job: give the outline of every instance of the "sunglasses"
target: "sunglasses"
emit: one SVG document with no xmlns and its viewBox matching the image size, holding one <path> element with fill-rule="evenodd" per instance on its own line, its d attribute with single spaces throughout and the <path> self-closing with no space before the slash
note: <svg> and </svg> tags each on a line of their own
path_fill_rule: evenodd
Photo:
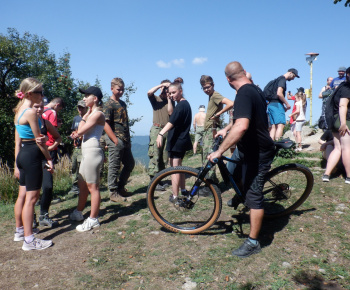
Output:
<svg viewBox="0 0 350 290">
<path fill-rule="evenodd" d="M 40 96 L 44 96 L 44 92 L 42 91 L 35 91 L 32 93 L 36 93 L 42 95 Z"/>
</svg>

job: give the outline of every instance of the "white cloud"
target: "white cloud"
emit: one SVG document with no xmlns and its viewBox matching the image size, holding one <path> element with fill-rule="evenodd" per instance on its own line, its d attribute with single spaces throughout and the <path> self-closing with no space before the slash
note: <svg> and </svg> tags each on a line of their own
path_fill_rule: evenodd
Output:
<svg viewBox="0 0 350 290">
<path fill-rule="evenodd" d="M 175 59 L 171 62 L 176 66 L 179 67 L 183 67 L 185 62 L 185 60 L 183 59 Z"/>
<path fill-rule="evenodd" d="M 170 62 L 168 63 L 163 62 L 165 61 L 160 60 L 156 62 L 157 66 L 161 68 L 169 68 L 171 67 L 171 63 Z"/>
<path fill-rule="evenodd" d="M 165 62 L 162 60 L 157 61 L 156 64 L 159 68 L 169 68 L 173 66 L 173 65 L 177 67 L 183 67 L 185 63 L 185 60 L 181 58 L 182 59 L 176 59 L 172 60 L 169 62 Z"/>
<path fill-rule="evenodd" d="M 200 65 L 208 61 L 208 58 L 206 57 L 196 57 L 192 60 L 192 64 L 196 65 Z"/>
</svg>

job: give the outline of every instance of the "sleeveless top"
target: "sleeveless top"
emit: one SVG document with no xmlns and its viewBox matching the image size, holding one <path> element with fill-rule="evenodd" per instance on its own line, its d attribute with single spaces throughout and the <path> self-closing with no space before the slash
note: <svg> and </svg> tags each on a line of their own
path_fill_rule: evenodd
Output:
<svg viewBox="0 0 350 290">
<path fill-rule="evenodd" d="M 83 142 L 84 142 L 90 139 L 95 139 L 99 141 L 102 135 L 103 129 L 104 131 L 104 126 L 102 125 L 96 125 L 93 127 L 87 132 L 83 135 Z M 92 116 L 97 110 L 93 111 L 88 118 Z"/>
<path fill-rule="evenodd" d="M 26 108 L 19 117 L 17 121 L 17 125 L 16 123 L 15 126 L 20 138 L 23 139 L 34 139 L 35 137 L 31 128 L 29 124 L 20 125 L 19 122 L 20 119 L 23 115 L 29 108 Z M 40 119 L 38 118 L 39 129 L 42 125 Z"/>
</svg>

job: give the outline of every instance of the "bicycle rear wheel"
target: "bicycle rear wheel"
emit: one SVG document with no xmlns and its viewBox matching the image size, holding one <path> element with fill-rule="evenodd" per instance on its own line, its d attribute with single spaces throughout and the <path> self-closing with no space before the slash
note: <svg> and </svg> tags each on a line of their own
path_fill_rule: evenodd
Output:
<svg viewBox="0 0 350 290">
<path fill-rule="evenodd" d="M 147 203 L 151 213 L 158 223 L 167 229 L 174 232 L 179 232 L 187 234 L 197 234 L 207 229 L 214 224 L 220 215 L 222 206 L 221 192 L 216 185 L 211 184 L 204 178 L 190 203 L 185 195 L 179 193 L 177 201 L 173 203 L 169 201 L 169 197 L 173 194 L 172 185 L 172 178 L 177 174 L 182 175 L 185 179 L 185 186 L 187 191 L 191 192 L 198 178 L 198 170 L 188 167 L 180 166 L 165 169 L 158 173 L 152 180 L 147 191 Z M 165 190 L 163 191 L 157 190 L 157 184 L 161 184 Z M 205 196 L 199 195 L 204 188 Z"/>
<path fill-rule="evenodd" d="M 300 164 L 285 164 L 274 169 L 267 174 L 263 190 L 264 200 L 265 218 L 276 218 L 290 214 L 292 212 L 302 204 L 308 197 L 313 187 L 314 182 L 313 175 L 308 168 Z"/>
</svg>

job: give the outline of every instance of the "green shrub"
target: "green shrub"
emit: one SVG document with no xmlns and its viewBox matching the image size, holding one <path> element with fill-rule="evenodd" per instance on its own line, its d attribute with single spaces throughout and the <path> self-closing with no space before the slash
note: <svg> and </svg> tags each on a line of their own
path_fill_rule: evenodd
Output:
<svg viewBox="0 0 350 290">
<path fill-rule="evenodd" d="M 19 185 L 17 180 L 14 176 L 12 171 L 8 166 L 8 165 L 3 163 L 1 159 L 0 160 L 0 201 L 6 203 L 12 203 L 16 201 L 18 195 L 18 191 Z"/>
</svg>

